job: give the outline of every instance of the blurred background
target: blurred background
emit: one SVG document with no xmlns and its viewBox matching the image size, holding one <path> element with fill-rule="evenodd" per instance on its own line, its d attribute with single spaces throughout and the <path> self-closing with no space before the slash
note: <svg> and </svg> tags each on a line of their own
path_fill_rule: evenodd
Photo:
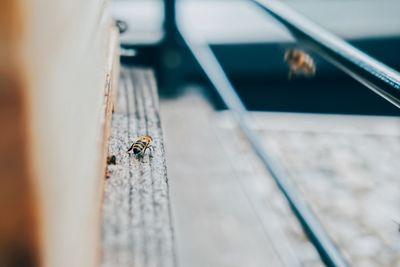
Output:
<svg viewBox="0 0 400 267">
<path fill-rule="evenodd" d="M 324 266 L 317 252 L 303 232 L 281 191 L 277 187 L 200 67 L 170 21 L 163 19 L 176 12 L 177 21 L 197 39 L 208 43 L 239 96 L 248 110 L 250 128 L 259 135 L 267 152 L 289 176 L 290 183 L 317 218 L 349 265 L 354 266 L 400 266 L 400 235 L 397 222 L 400 218 L 400 198 L 398 192 L 400 184 L 400 130 L 399 109 L 326 61 L 305 44 L 297 42 L 283 25 L 250 1 L 234 0 L 176 0 L 176 10 L 171 12 L 172 1 L 115 0 L 112 4 L 113 17 L 125 23 L 125 31 L 121 34 L 122 62 L 128 66 L 145 66 L 155 69 L 161 97 L 161 114 L 165 131 L 168 169 L 171 185 L 172 206 L 178 251 L 178 260 L 181 266 Z M 347 0 L 286 0 L 280 1 L 377 60 L 398 71 L 400 67 L 400 15 L 400 2 L 396 0 Z M 317 70 L 314 75 L 294 75 L 289 80 L 289 65 L 284 61 L 285 53 L 291 49 L 302 49 L 313 61 Z"/>
<path fill-rule="evenodd" d="M 283 26 L 251 2 L 236 0 L 218 0 L 210 1 L 180 0 L 176 9 L 183 23 L 208 42 L 248 108 L 252 110 L 267 111 L 281 111 L 360 114 L 399 115 L 398 110 L 384 100 L 379 98 L 335 67 L 326 62 L 315 53 L 309 51 L 317 66 L 317 75 L 311 79 L 299 78 L 288 81 L 288 66 L 283 60 L 285 51 L 290 48 L 305 48 L 303 44 L 297 44 Z M 380 1 L 371 0 L 365 1 L 347 1 L 289 0 L 283 2 L 313 21 L 385 64 L 398 70 L 400 63 L 400 55 L 396 51 L 400 41 L 400 21 L 397 15 L 399 2 L 394 0 Z M 122 36 L 122 44 L 127 47 L 132 46 L 136 47 L 145 46 L 145 51 L 138 55 L 134 62 L 162 67 L 151 47 L 162 41 L 163 33 L 163 1 L 115 0 L 112 8 L 115 16 L 126 21 L 129 26 L 127 30 Z M 179 70 L 181 77 L 179 85 L 185 82 L 205 83 L 204 74 L 186 51 L 166 56 L 173 57 L 173 62 Z M 184 44 L 180 42 L 183 51 Z"/>
</svg>

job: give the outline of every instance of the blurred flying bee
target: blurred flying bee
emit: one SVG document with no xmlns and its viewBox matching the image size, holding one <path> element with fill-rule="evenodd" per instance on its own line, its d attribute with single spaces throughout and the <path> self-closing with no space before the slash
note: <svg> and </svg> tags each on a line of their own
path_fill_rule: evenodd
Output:
<svg viewBox="0 0 400 267">
<path fill-rule="evenodd" d="M 153 140 L 151 136 L 147 135 L 143 135 L 145 136 L 140 136 L 132 145 L 127 151 L 128 152 L 133 151 L 133 155 L 137 157 L 138 158 L 142 158 L 147 149 L 151 148 L 152 147 L 151 145 Z"/>
<path fill-rule="evenodd" d="M 313 59 L 310 55 L 303 51 L 298 49 L 290 49 L 285 53 L 284 60 L 288 63 L 289 67 L 289 72 L 288 77 L 290 80 L 293 74 L 299 75 L 303 75 L 307 77 L 313 77 L 316 71 L 316 67 Z"/>
</svg>

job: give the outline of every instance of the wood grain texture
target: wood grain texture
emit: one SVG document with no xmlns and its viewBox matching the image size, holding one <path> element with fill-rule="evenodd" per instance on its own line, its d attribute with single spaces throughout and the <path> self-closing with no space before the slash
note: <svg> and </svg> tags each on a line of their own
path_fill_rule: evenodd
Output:
<svg viewBox="0 0 400 267">
<path fill-rule="evenodd" d="M 122 69 L 121 75 L 119 96 L 112 123 L 109 151 L 109 156 L 116 155 L 116 165 L 108 165 L 105 187 L 103 210 L 103 255 L 102 266 L 107 267 L 139 266 L 143 267 L 152 266 L 176 266 L 169 196 L 169 190 L 164 151 L 163 139 L 160 120 L 155 81 L 151 71 L 134 69 Z M 147 134 L 153 136 L 153 152 L 148 151 L 142 160 L 138 160 L 126 152 L 136 137 Z"/>
</svg>

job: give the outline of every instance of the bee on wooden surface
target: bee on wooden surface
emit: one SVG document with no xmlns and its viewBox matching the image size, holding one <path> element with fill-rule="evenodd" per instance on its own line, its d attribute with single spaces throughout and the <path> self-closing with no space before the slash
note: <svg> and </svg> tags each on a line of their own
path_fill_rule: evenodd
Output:
<svg viewBox="0 0 400 267">
<path fill-rule="evenodd" d="M 143 135 L 145 136 L 140 136 L 132 145 L 127 151 L 128 152 L 133 151 L 133 155 L 139 158 L 143 157 L 143 156 L 147 149 L 151 148 L 152 147 L 151 145 L 153 140 L 151 136 L 147 135 Z"/>
<path fill-rule="evenodd" d="M 299 75 L 303 75 L 307 77 L 313 77 L 316 71 L 316 66 L 312 57 L 308 54 L 302 50 L 296 49 L 289 49 L 285 54 L 284 59 L 288 64 L 290 69 L 289 70 L 288 78 L 291 79 L 292 75 L 294 74 Z"/>
</svg>

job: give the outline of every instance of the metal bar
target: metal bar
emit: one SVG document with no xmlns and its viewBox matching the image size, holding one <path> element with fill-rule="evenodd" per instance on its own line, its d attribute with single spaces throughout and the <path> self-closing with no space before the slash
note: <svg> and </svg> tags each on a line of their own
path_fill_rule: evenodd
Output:
<svg viewBox="0 0 400 267">
<path fill-rule="evenodd" d="M 261 160 L 286 198 L 304 230 L 316 248 L 321 258 L 327 266 L 333 266 L 337 267 L 348 266 L 343 257 L 328 236 L 320 223 L 300 196 L 291 184 L 290 180 L 284 172 L 273 160 L 266 151 L 262 142 L 254 130 L 249 127 L 248 117 L 246 108 L 240 99 L 215 56 L 206 42 L 197 36 L 189 29 L 184 29 L 184 25 L 178 18 L 177 23 L 178 30 L 192 53 L 212 83 L 226 105 L 230 109 L 245 135 L 258 156 Z"/>
<path fill-rule="evenodd" d="M 163 21 L 164 35 L 165 41 L 169 43 L 173 43 L 175 39 L 176 35 L 176 0 L 164 0 L 164 23 Z"/>
<path fill-rule="evenodd" d="M 304 42 L 311 46 L 319 54 L 349 75 L 376 93 L 396 106 L 400 108 L 400 73 L 376 60 L 334 35 L 299 14 L 281 2 L 274 0 L 250 0 L 253 2 L 271 15 L 285 26 L 293 35 L 299 41 Z"/>
</svg>

